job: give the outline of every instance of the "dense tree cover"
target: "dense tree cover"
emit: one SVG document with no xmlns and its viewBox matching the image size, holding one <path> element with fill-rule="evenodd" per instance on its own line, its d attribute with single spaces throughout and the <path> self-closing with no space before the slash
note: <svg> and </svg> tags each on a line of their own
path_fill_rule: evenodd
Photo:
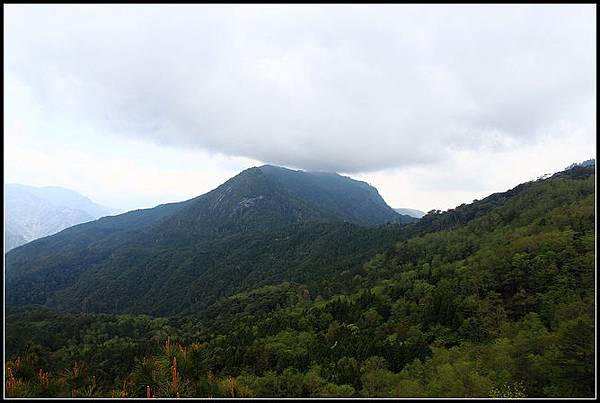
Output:
<svg viewBox="0 0 600 403">
<path fill-rule="evenodd" d="M 290 193 L 310 203 L 323 211 L 331 212 L 347 221 L 365 225 L 380 224 L 392 221 L 407 223 L 417 221 L 410 216 L 398 213 L 387 205 L 376 189 L 365 182 L 355 180 L 335 173 L 321 172 L 311 172 L 297 171 L 269 165 L 265 165 L 259 168 L 262 173 L 282 186 Z"/>
<path fill-rule="evenodd" d="M 431 213 L 421 227 L 411 226 L 398 235 L 396 245 L 376 253 L 362 265 L 349 265 L 339 271 L 334 283 L 325 276 L 316 276 L 312 284 L 296 279 L 261 286 L 224 297 L 201 311 L 160 318 L 145 316 L 55 312 L 41 307 L 11 307 L 7 312 L 7 394 L 17 396 L 85 396 L 186 397 L 250 396 L 273 397 L 293 396 L 504 397 L 590 397 L 594 395 L 595 319 L 594 295 L 595 245 L 595 187 L 593 170 L 577 170 L 520 186 L 519 190 L 500 195 L 448 213 Z"/>
<path fill-rule="evenodd" d="M 372 228 L 346 223 L 308 223 L 288 226 L 282 229 L 244 233 L 199 242 L 194 245 L 151 249 L 130 247 L 111 252 L 101 263 L 94 264 L 79 273 L 83 265 L 74 257 L 71 263 L 51 263 L 46 266 L 48 272 L 42 270 L 24 274 L 13 282 L 7 281 L 7 289 L 12 286 L 14 295 L 20 295 L 15 302 L 25 302 L 30 299 L 63 310 L 104 313 L 130 313 L 160 315 L 199 312 L 223 297 L 270 284 L 277 284 L 283 281 L 293 281 L 305 283 L 312 288 L 328 283 L 335 288 L 338 282 L 334 279 L 349 268 L 358 268 L 369 256 L 392 246 L 400 231 L 400 226 L 394 225 Z M 45 291 L 54 287 L 65 287 L 48 295 Z M 66 287 L 57 283 L 74 283 Z"/>
<path fill-rule="evenodd" d="M 363 258 L 391 244 L 397 235 L 399 224 L 375 228 L 362 225 L 415 220 L 396 213 L 384 202 L 375 189 L 364 183 L 334 174 L 306 173 L 268 166 L 244 171 L 210 192 L 185 202 L 162 205 L 152 209 L 134 211 L 69 228 L 56 235 L 38 240 L 6 253 L 7 302 L 11 304 L 41 304 L 62 309 L 109 313 L 175 314 L 187 310 L 197 311 L 223 297 L 271 283 L 287 280 L 311 282 L 316 270 L 332 279 L 336 273 L 335 266 L 346 265 L 357 256 Z"/>
</svg>

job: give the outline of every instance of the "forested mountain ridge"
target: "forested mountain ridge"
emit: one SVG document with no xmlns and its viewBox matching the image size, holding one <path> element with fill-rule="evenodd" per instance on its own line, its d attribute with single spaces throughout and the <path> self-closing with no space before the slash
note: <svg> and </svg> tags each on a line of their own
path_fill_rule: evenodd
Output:
<svg viewBox="0 0 600 403">
<path fill-rule="evenodd" d="M 148 390 L 155 397 L 593 397 L 595 392 L 594 354 L 595 310 L 595 169 L 577 166 L 544 179 L 530 182 L 446 212 L 433 212 L 412 225 L 373 227 L 389 231 L 391 243 L 384 251 L 357 258 L 358 264 L 342 265 L 333 280 L 321 275 L 343 255 L 360 243 L 347 245 L 353 235 L 339 241 L 350 248 L 330 261 L 325 260 L 330 241 L 322 242 L 323 254 L 314 260 L 312 284 L 299 279 L 263 285 L 220 298 L 203 310 L 159 319 L 146 316 L 64 313 L 37 307 L 7 306 L 7 363 L 13 374 L 13 396 L 112 396 L 145 397 Z M 311 238 L 315 225 L 327 235 L 330 222 L 302 225 Z M 40 382 L 34 374 L 41 368 L 50 373 L 49 381 Z M 353 225 L 341 223 L 335 239 Z M 374 233 L 366 234 L 362 242 L 371 239 Z"/>
<path fill-rule="evenodd" d="M 342 256 L 358 256 L 385 247 L 382 237 L 390 239 L 389 232 L 358 228 L 362 225 L 412 221 L 410 217 L 397 214 L 384 202 L 375 189 L 364 183 L 335 174 L 309 173 L 270 166 L 246 169 L 212 191 L 184 202 L 162 205 L 152 209 L 139 210 L 69 228 L 54 236 L 43 238 L 6 255 L 7 302 L 46 304 L 58 307 L 104 312 L 171 313 L 188 310 L 200 300 L 205 305 L 244 286 L 253 287 L 272 277 L 284 281 L 283 272 L 305 281 L 312 272 L 304 267 L 316 264 L 314 255 L 308 253 L 324 242 L 333 249 L 331 256 L 336 256 L 337 250 L 349 249 Z M 365 241 L 362 233 L 373 232 L 372 241 Z M 339 245 L 339 239 L 348 239 L 349 245 Z M 156 299 L 156 291 L 170 298 Z M 215 287 L 206 278 L 224 286 Z M 352 206 L 356 206 L 356 211 L 350 212 Z"/>
<path fill-rule="evenodd" d="M 256 230 L 269 230 L 292 224 L 315 222 L 335 222 L 342 221 L 360 225 L 376 225 L 391 222 L 414 222 L 411 217 L 398 214 L 389 207 L 374 188 L 363 182 L 331 173 L 296 171 L 280 167 L 266 165 L 245 170 L 211 192 L 196 198 L 190 206 L 175 213 L 153 231 L 153 236 L 178 242 L 187 241 L 192 237 L 194 242 L 200 237 L 212 237 Z"/>
<path fill-rule="evenodd" d="M 285 189 L 301 198 L 310 202 L 322 210 L 330 212 L 350 222 L 365 225 L 381 224 L 394 221 L 407 223 L 416 221 L 410 216 L 405 214 L 399 214 L 385 203 L 376 189 L 365 182 L 355 180 L 338 174 L 325 172 L 314 172 L 296 171 L 270 165 L 266 165 L 259 168 L 266 176 L 282 185 Z"/>
<path fill-rule="evenodd" d="M 595 165 L 588 166 L 574 165 L 562 171 L 560 171 L 548 177 L 526 182 L 504 192 L 500 192 L 494 193 L 480 200 L 475 200 L 469 204 L 464 203 L 457 207 L 444 212 L 437 210 L 430 211 L 417 222 L 413 225 L 409 226 L 403 231 L 404 237 L 408 237 L 429 232 L 443 230 L 451 229 L 469 222 L 488 213 L 498 207 L 502 206 L 511 199 L 541 183 L 558 183 L 565 179 L 583 179 L 595 174 Z M 522 205 L 522 209 L 539 208 L 536 204 L 534 199 L 530 199 L 529 204 Z M 518 211 L 511 211 L 511 215 L 518 214 Z"/>
</svg>

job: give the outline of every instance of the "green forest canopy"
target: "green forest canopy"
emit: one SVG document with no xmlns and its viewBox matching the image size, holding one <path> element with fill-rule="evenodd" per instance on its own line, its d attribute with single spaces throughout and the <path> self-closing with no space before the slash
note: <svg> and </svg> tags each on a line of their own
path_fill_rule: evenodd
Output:
<svg viewBox="0 0 600 403">
<path fill-rule="evenodd" d="M 518 189 L 443 213 L 432 213 L 395 234 L 396 243 L 344 271 L 336 268 L 335 281 L 326 275 L 332 262 L 319 255 L 323 262 L 306 283 L 304 278 L 283 279 L 221 298 L 198 313 L 189 312 L 159 316 L 56 311 L 42 306 L 6 306 L 7 396 L 40 396 L 171 397 L 216 397 L 221 396 L 296 397 L 594 397 L 595 320 L 594 303 L 595 248 L 595 170 L 576 168 L 551 178 L 521 185 Z"/>
</svg>

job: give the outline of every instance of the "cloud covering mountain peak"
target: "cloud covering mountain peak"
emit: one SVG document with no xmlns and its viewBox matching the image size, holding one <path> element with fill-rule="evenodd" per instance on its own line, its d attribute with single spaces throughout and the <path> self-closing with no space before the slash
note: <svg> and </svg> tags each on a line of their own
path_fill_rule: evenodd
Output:
<svg viewBox="0 0 600 403">
<path fill-rule="evenodd" d="M 595 17 L 588 6 L 379 6 L 242 6 L 157 5 L 151 6 L 63 6 L 7 7 L 6 78 L 32 96 L 42 113 L 80 121 L 125 136 L 140 137 L 160 144 L 200 148 L 266 162 L 312 170 L 363 172 L 421 164 L 446 158 L 452 150 L 510 149 L 543 137 L 561 136 L 567 129 L 595 130 L 595 52 Z"/>
</svg>

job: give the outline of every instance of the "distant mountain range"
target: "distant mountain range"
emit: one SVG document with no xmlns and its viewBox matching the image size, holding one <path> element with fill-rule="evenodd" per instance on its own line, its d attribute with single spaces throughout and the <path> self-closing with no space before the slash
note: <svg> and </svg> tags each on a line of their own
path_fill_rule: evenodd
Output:
<svg viewBox="0 0 600 403">
<path fill-rule="evenodd" d="M 407 215 L 408 215 L 415 218 L 422 218 L 426 213 L 422 211 L 414 209 L 406 208 L 394 208 L 395 211 L 400 214 Z"/>
<path fill-rule="evenodd" d="M 94 220 L 100 217 L 117 213 L 117 210 L 102 206 L 93 202 L 75 191 L 59 187 L 36 187 L 18 184 L 5 184 L 5 251 L 7 251 L 38 238 L 54 234 L 68 227 L 81 223 Z"/>
</svg>

